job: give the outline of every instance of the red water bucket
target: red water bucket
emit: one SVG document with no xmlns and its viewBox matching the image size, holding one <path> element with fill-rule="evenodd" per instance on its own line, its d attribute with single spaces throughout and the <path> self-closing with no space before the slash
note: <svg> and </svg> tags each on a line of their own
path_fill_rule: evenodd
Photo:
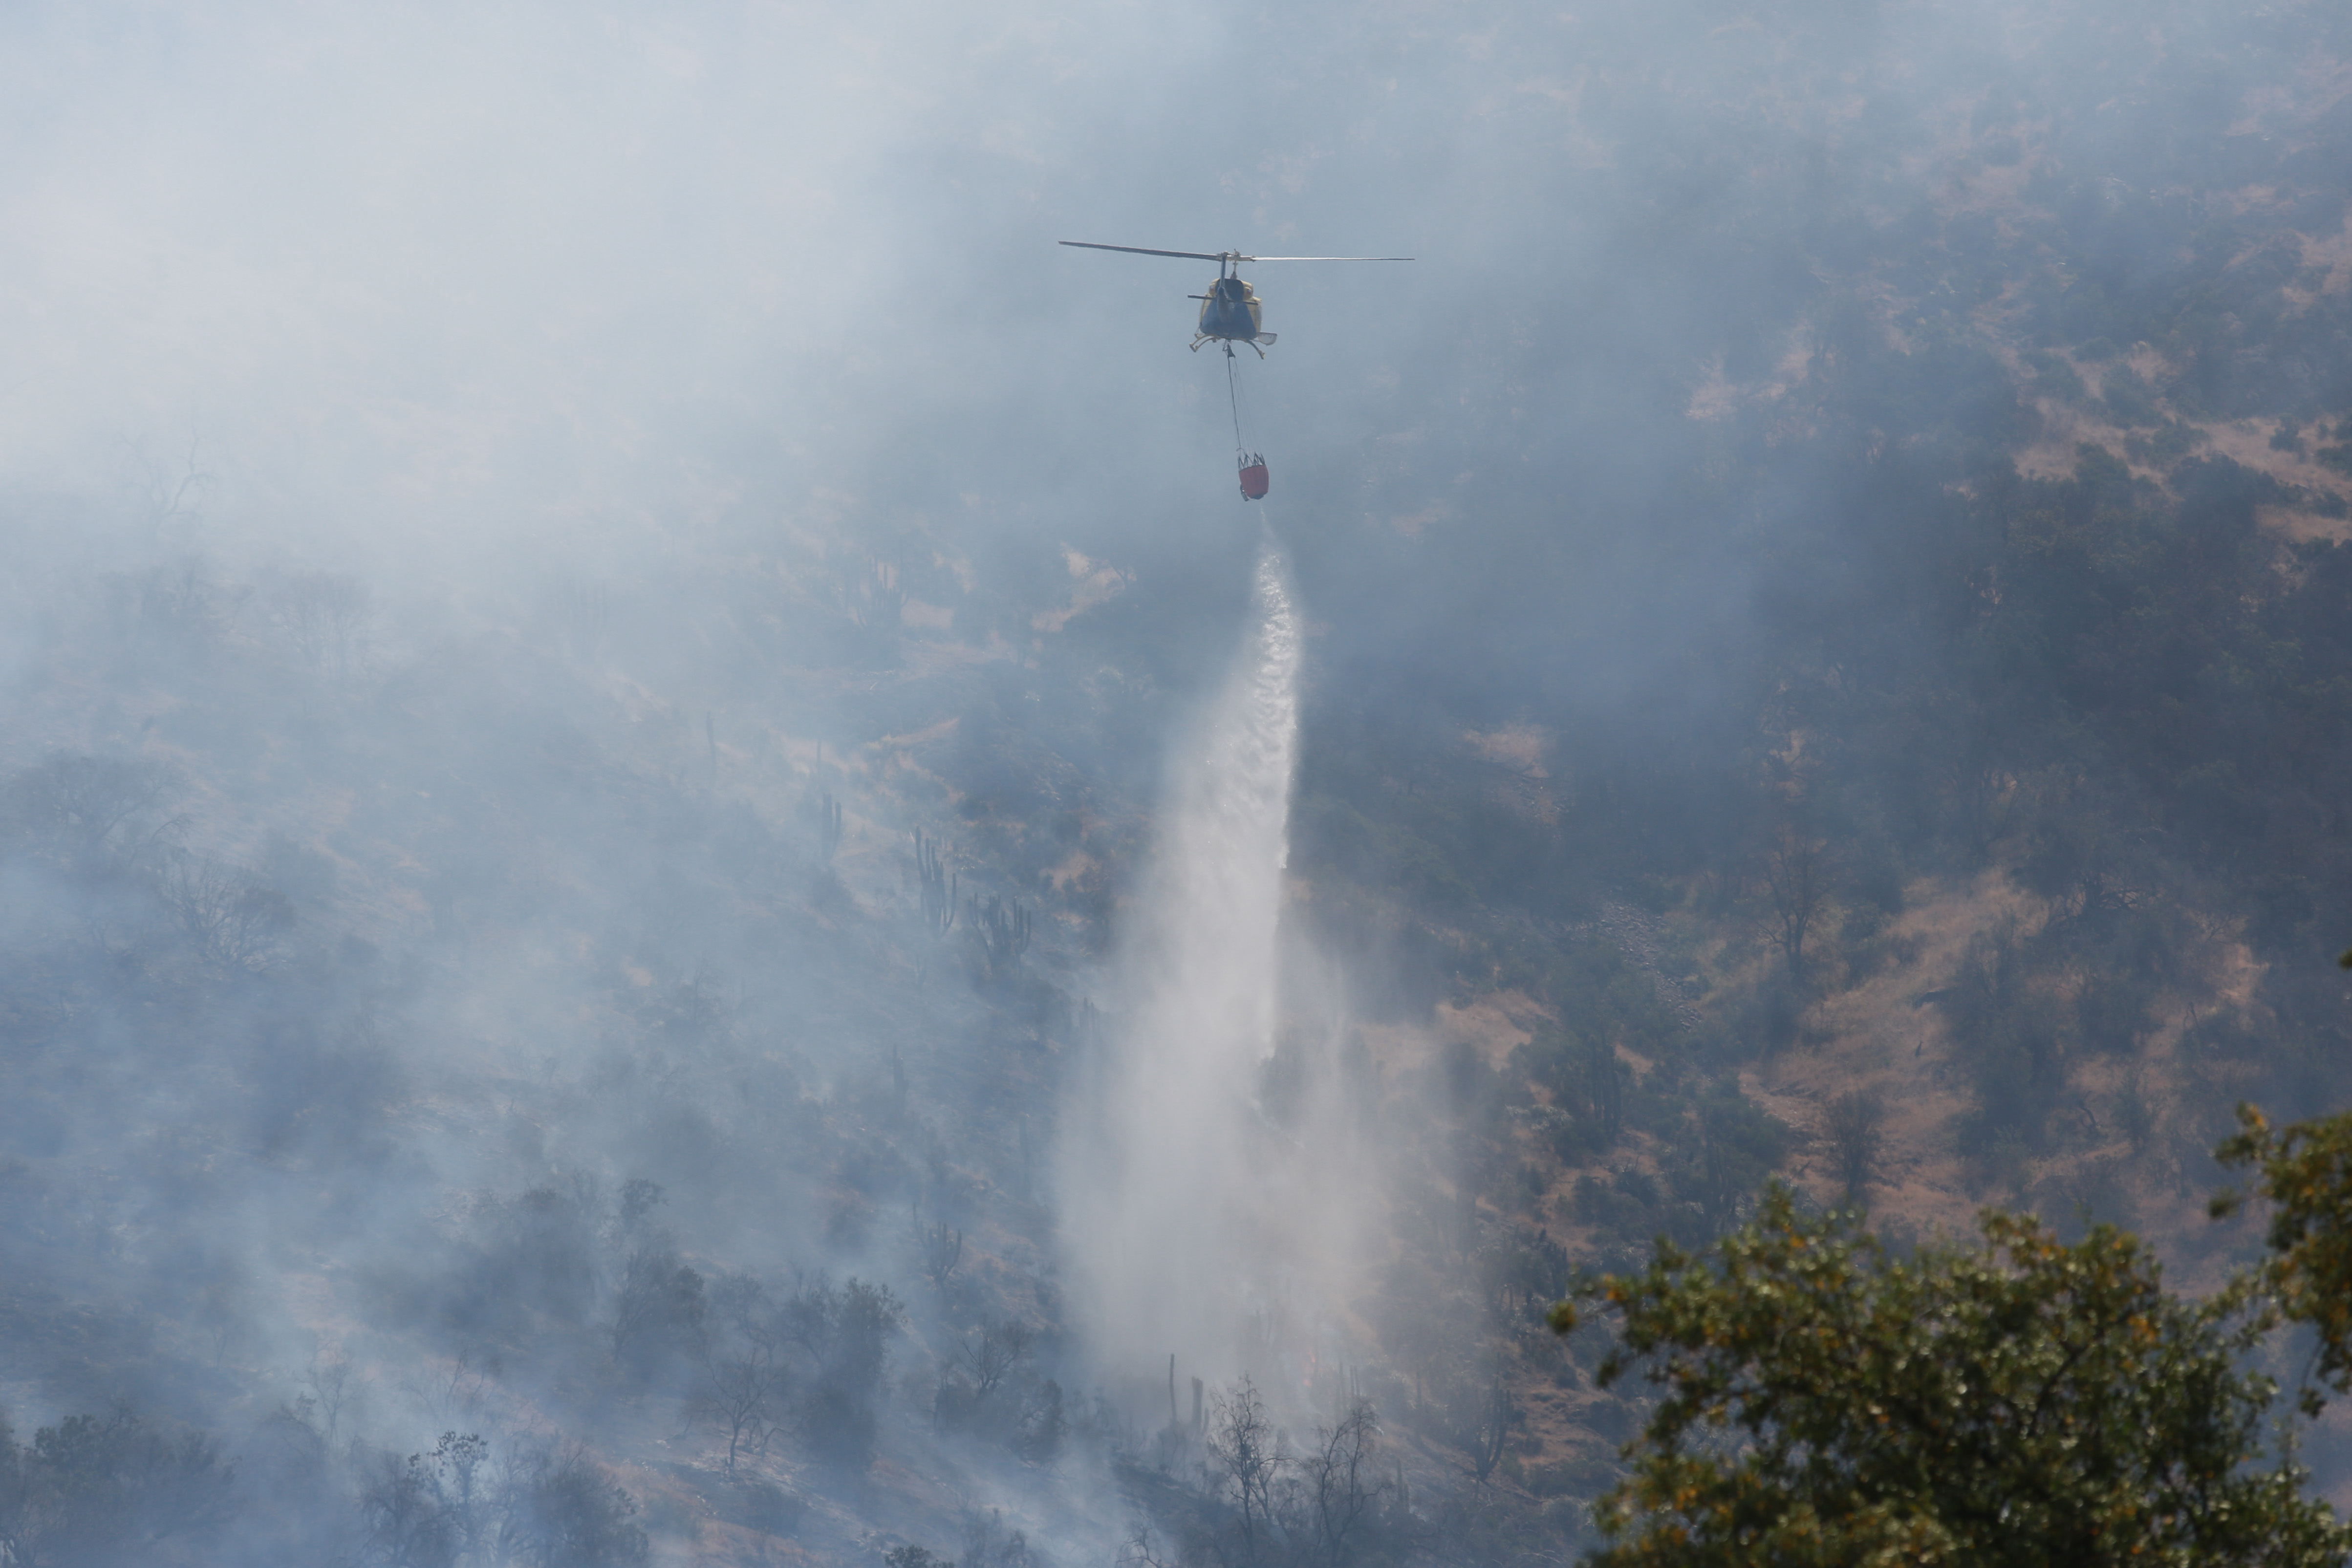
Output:
<svg viewBox="0 0 2352 1568">
<path fill-rule="evenodd" d="M 1254 455 L 1239 470 L 1240 491 L 1245 499 L 1252 500 L 1263 499 L 1267 494 L 1270 486 L 1270 478 L 1267 467 L 1262 457 Z"/>
</svg>

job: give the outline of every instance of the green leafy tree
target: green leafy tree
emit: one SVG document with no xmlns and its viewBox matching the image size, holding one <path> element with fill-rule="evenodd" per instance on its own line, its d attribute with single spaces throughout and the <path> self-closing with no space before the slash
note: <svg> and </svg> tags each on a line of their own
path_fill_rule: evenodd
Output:
<svg viewBox="0 0 2352 1568">
<path fill-rule="evenodd" d="M 2243 1361 L 2276 1318 L 2254 1281 L 2241 1281 L 2208 1302 L 2184 1302 L 2162 1290 L 2158 1268 L 2135 1237 L 2105 1226 L 2067 1245 L 2032 1219 L 1988 1211 L 1981 1243 L 1931 1245 L 1906 1258 L 1892 1255 L 1849 1214 L 1808 1217 L 1776 1186 L 1753 1218 L 1701 1256 L 1662 1241 L 1646 1272 L 1601 1278 L 1554 1309 L 1553 1328 L 1566 1333 L 1592 1311 L 1614 1312 L 1621 1339 L 1599 1374 L 1605 1385 L 1639 1366 L 1662 1395 L 1628 1451 L 1633 1474 L 1601 1501 L 1599 1568 L 1654 1564 L 1912 1564 L 2340 1563 L 2348 1541 L 2325 1504 L 2305 1499 L 2291 1461 L 2267 1461 L 2262 1432 L 2275 1385 Z"/>
<path fill-rule="evenodd" d="M 2240 1106 L 2241 1132 L 2217 1148 L 2216 1156 L 2224 1166 L 2252 1166 L 2260 1173 L 2255 1190 L 2273 1206 L 2268 1244 L 2273 1255 L 2263 1276 L 2288 1318 L 2311 1325 L 2320 1340 L 2316 1375 L 2340 1391 L 2352 1392 L 2352 1112 L 2300 1123 L 2274 1131 L 2256 1107 Z M 2225 1192 L 2212 1205 L 2217 1217 L 2234 1211 L 2242 1199 Z M 2305 1410 L 2315 1415 L 2316 1397 L 2306 1396 Z"/>
</svg>

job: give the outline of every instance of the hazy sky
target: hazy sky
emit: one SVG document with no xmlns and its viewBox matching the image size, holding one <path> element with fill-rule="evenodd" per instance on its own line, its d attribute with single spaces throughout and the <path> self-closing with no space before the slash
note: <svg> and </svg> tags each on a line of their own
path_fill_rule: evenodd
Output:
<svg viewBox="0 0 2352 1568">
<path fill-rule="evenodd" d="M 1748 552 L 1810 499 L 1802 475 L 1732 509 L 1684 496 L 1712 410 L 1753 409 L 1800 379 L 1838 296 L 1887 297 L 1844 270 L 1858 242 L 1933 248 L 1974 141 L 2005 125 L 2074 178 L 2110 169 L 2133 189 L 2168 159 L 2287 119 L 2326 87 L 2295 76 L 2309 9 L 1942 4 L 1093 5 L 884 4 L 855 5 L 13 5 L 0 26 L 0 486 L 93 494 L 135 516 L 194 460 L 202 537 L 422 578 L 436 594 L 529 568 L 628 575 L 655 553 L 779 522 L 818 531 L 918 525 L 953 553 L 1058 558 L 1065 544 L 1143 576 L 1214 578 L 1234 617 L 1261 516 L 1291 545 L 1310 624 L 1470 676 L 1543 659 L 1606 692 L 1701 648 L 1660 627 L 1722 633 L 1748 611 Z M 1237 502 L 1221 366 L 1183 348 L 1207 265 L 1063 250 L 1060 237 L 1167 247 L 1414 255 L 1412 266 L 1256 268 L 1276 350 L 1241 367 L 1276 492 L 1263 509 Z"/>
<path fill-rule="evenodd" d="M 5 334 L 0 472 L 14 482 L 86 486 L 143 463 L 176 466 L 191 439 L 215 484 L 210 515 L 331 553 L 357 538 L 449 546 L 659 512 L 673 519 L 750 486 L 897 491 L 932 507 L 969 493 L 1069 506 L 1069 474 L 1223 478 L 1206 364 L 1182 352 L 1200 265 L 1074 256 L 1059 236 L 1198 248 L 1240 246 L 1392 250 L 1432 238 L 1424 157 L 1394 186 L 1384 155 L 1412 141 L 1394 76 L 1350 64 L 1347 80 L 1302 81 L 1246 15 L 1147 6 L 971 8 L 891 5 L 848 6 L 14 6 L 0 22 L 7 154 L 0 166 L 0 331 Z M 1280 374 L 1360 382 L 1366 352 L 1412 341 L 1444 260 L 1411 277 L 1289 278 L 1266 284 L 1287 337 Z"/>
</svg>

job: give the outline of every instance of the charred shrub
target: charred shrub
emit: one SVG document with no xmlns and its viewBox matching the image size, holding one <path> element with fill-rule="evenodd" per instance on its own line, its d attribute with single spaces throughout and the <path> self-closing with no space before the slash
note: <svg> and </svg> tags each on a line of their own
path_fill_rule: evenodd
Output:
<svg viewBox="0 0 2352 1568">
<path fill-rule="evenodd" d="M 614 1297 L 611 1332 L 612 1354 L 614 1364 L 639 1379 L 648 1379 L 691 1354 L 701 1334 L 707 1312 L 702 1275 L 684 1263 L 667 1242 L 653 1239 L 633 1249 L 625 1261 Z"/>
<path fill-rule="evenodd" d="M 809 1453 L 825 1462 L 857 1470 L 871 1462 L 877 1429 L 874 1404 L 887 1367 L 889 1342 L 904 1323 L 904 1310 L 888 1288 L 852 1278 L 838 1289 L 821 1278 L 797 1289 L 787 1302 L 782 1314 L 783 1329 L 807 1369 L 797 1409 L 799 1429 Z"/>
<path fill-rule="evenodd" d="M 488 1448 L 482 1437 L 446 1432 L 431 1453 L 412 1454 L 404 1461 L 391 1453 L 380 1456 L 373 1479 L 363 1488 L 360 1500 L 367 1559 L 399 1568 L 450 1568 L 478 1544 L 485 1533 L 487 1500 L 479 1484 Z"/>
<path fill-rule="evenodd" d="M 443 1292 L 438 1312 L 448 1328 L 511 1345 L 547 1320 L 568 1326 L 586 1323 L 595 1301 L 598 1281 L 598 1232 L 601 1215 L 600 1193 L 594 1181 L 583 1177 L 530 1190 L 512 1199 L 486 1199 L 476 1207 L 469 1235 Z"/>
<path fill-rule="evenodd" d="M 535 1568 L 635 1568 L 650 1561 L 650 1543 L 646 1531 L 633 1521 L 638 1509 L 633 1498 L 577 1448 L 528 1454 L 512 1464 L 502 1498 L 497 1540 L 501 1560 Z"/>
<path fill-rule="evenodd" d="M 0 841 L 81 880 L 101 880 L 127 873 L 169 847 L 182 823 L 172 809 L 189 789 L 184 774 L 170 765 L 140 758 L 109 758 L 60 752 L 14 776 L 0 791 Z"/>
<path fill-rule="evenodd" d="M 30 1445 L 18 1446 L 5 1421 L 0 1421 L 0 1547 L 10 1562 L 69 1563 L 95 1568 L 143 1564 L 217 1534 L 228 1517 L 234 1468 L 221 1458 L 215 1443 L 201 1433 L 168 1434 L 151 1427 L 127 1408 L 105 1416 L 79 1415 L 37 1431 Z"/>
</svg>

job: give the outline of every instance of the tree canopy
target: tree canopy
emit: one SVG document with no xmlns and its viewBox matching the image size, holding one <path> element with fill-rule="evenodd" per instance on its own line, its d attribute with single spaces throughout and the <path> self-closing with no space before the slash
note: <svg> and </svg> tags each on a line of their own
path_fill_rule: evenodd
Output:
<svg viewBox="0 0 2352 1568">
<path fill-rule="evenodd" d="M 2264 1276 L 2287 1317 L 2313 1327 L 2319 1339 L 2316 1375 L 2341 1392 L 2352 1392 L 2352 1112 L 2273 1129 L 2255 1107 L 2240 1106 L 2241 1133 L 2221 1145 L 2216 1155 L 2225 1166 L 2253 1166 L 2259 1172 L 2257 1193 L 2273 1206 L 2268 1244 L 2272 1256 Z M 2239 1195 L 2225 1192 L 2213 1205 L 2216 1217 L 2229 1214 L 2242 1201 Z M 2316 1414 L 2316 1400 L 2305 1400 L 2306 1413 Z"/>
<path fill-rule="evenodd" d="M 1598 1504 L 1603 1568 L 1651 1563 L 2336 1563 L 2352 1542 L 2325 1503 L 2303 1495 L 2305 1476 L 2268 1420 L 2277 1385 L 2250 1354 L 2287 1314 L 2320 1312 L 2323 1272 L 2343 1255 L 2313 1248 L 2316 1237 L 2341 1245 L 2348 1186 L 2341 1162 L 2298 1186 L 2284 1176 L 2278 1237 L 2306 1249 L 2306 1272 L 2252 1270 L 2202 1302 L 2171 1295 L 2140 1239 L 2105 1225 L 2069 1243 L 2032 1218 L 1988 1210 L 1978 1240 L 1932 1243 L 1903 1256 L 1864 1230 L 1854 1213 L 1807 1214 L 1785 1187 L 1769 1191 L 1751 1220 L 1699 1254 L 1662 1240 L 1644 1272 L 1598 1278 L 1553 1309 L 1553 1328 L 1567 1333 L 1598 1312 L 1615 1316 L 1618 1340 L 1599 1375 L 1605 1385 L 1639 1368 L 1661 1393 L 1628 1452 L 1633 1473 Z M 2264 1171 L 2309 1172 L 2314 1134 L 2247 1147 L 2274 1156 Z M 2288 1221 L 2299 1193 L 2326 1218 L 2300 1229 Z"/>
</svg>

